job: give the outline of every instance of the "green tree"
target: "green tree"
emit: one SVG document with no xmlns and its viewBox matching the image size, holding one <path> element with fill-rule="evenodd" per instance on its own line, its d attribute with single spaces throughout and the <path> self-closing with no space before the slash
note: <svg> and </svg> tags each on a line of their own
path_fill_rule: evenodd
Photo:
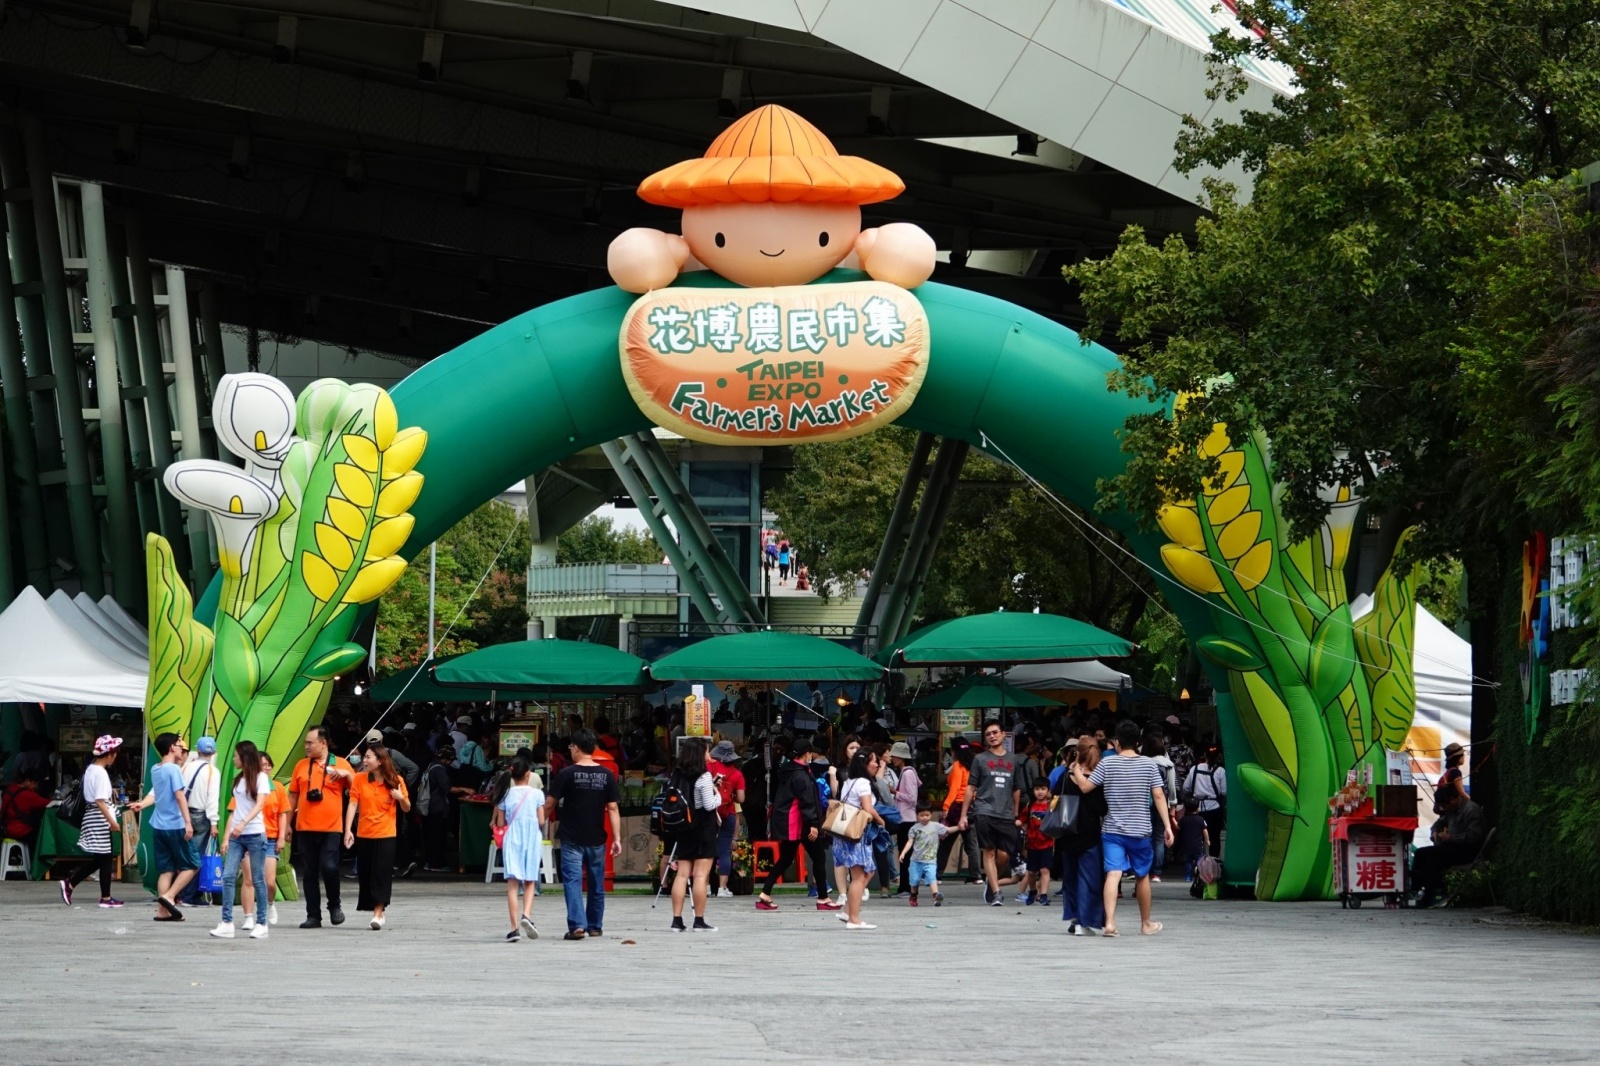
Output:
<svg viewBox="0 0 1600 1066">
<path fill-rule="evenodd" d="M 559 535 L 557 549 L 557 564 L 595 563 L 628 563 L 655 564 L 662 562 L 663 552 L 651 533 L 630 526 L 618 525 L 612 518 L 590 515 Z"/>
<path fill-rule="evenodd" d="M 435 656 L 445 657 L 496 644 L 522 640 L 526 633 L 526 569 L 531 547 L 527 522 L 513 507 L 492 500 L 465 517 L 437 541 L 435 608 Z M 380 600 L 377 624 L 378 673 L 383 676 L 420 663 L 427 658 L 429 552 L 425 549 L 411 562 L 397 584 Z"/>
<path fill-rule="evenodd" d="M 1132 635 L 1146 608 L 1153 587 L 1139 565 L 1082 529 L 1087 516 L 1025 484 L 1012 469 L 975 453 L 966 462 L 918 611 L 917 624 L 994 609 L 1039 610 L 1068 615 L 1126 635 Z M 892 427 L 873 434 L 796 449 L 794 470 L 767 500 L 821 592 L 849 595 L 875 564 L 896 495 L 916 442 L 914 432 Z"/>
</svg>

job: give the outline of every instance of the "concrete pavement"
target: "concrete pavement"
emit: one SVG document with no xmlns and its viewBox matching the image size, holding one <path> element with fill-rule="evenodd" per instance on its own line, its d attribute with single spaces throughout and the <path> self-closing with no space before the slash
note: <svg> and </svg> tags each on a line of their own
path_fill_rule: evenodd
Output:
<svg viewBox="0 0 1600 1066">
<path fill-rule="evenodd" d="M 0 883 L 0 1061 L 7 1063 L 259 1062 L 698 1063 L 766 1062 L 1031 1063 L 1098 1058 L 1182 1063 L 1423 1062 L 1471 1064 L 1600 1062 L 1600 938 L 1495 912 L 1340 910 L 1337 905 L 1191 901 L 1180 883 L 1158 885 L 1158 937 L 1068 938 L 1056 907 L 982 907 L 975 887 L 951 886 L 944 908 L 878 899 L 866 904 L 875 932 L 854 932 L 792 895 L 775 915 L 754 912 L 749 898 L 711 901 L 716 934 L 671 934 L 668 900 L 652 911 L 648 895 L 612 895 L 601 942 L 566 943 L 560 891 L 545 893 L 534 910 L 543 938 L 507 945 L 503 885 L 398 881 L 388 930 L 372 933 L 352 910 L 344 927 L 301 932 L 299 903 L 281 906 L 283 923 L 266 941 L 210 939 L 216 908 L 193 910 L 182 925 L 155 923 L 150 903 L 101 912 L 89 883 L 69 910 L 52 884 Z"/>
</svg>

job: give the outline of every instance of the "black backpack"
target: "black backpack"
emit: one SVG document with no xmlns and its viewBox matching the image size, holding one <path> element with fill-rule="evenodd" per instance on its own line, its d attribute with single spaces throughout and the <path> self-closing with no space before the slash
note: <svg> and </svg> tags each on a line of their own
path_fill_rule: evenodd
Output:
<svg viewBox="0 0 1600 1066">
<path fill-rule="evenodd" d="M 664 839 L 681 836 L 694 824 L 693 806 L 690 796 L 686 795 L 673 778 L 667 778 L 652 803 L 649 818 L 649 829 L 652 835 Z"/>
</svg>

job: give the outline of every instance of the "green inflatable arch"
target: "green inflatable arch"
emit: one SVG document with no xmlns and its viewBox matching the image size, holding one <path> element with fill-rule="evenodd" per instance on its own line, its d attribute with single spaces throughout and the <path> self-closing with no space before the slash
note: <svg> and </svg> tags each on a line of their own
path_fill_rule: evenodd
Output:
<svg viewBox="0 0 1600 1066">
<path fill-rule="evenodd" d="M 430 436 L 420 467 L 427 485 L 413 510 L 417 524 L 405 554 L 412 555 L 507 485 L 585 448 L 650 427 L 625 386 L 618 350 L 620 324 L 636 296 L 611 287 L 545 305 L 503 323 L 416 371 L 391 391 L 402 425 L 420 425 Z M 1081 507 L 1093 509 L 1097 481 L 1124 468 L 1118 433 L 1128 415 L 1151 408 L 1106 388 L 1106 375 L 1117 366 L 1116 355 L 1056 323 L 993 297 L 929 282 L 914 291 L 928 314 L 932 349 L 923 386 L 901 424 L 986 449 L 985 435 L 1032 475 Z M 1262 858 L 1266 812 L 1236 790 L 1229 804 L 1228 880 L 1250 883 Z M 1166 538 L 1139 532 L 1126 514 L 1106 518 L 1128 536 L 1136 551 L 1156 567 L 1172 605 L 1193 635 L 1210 631 L 1206 605 L 1164 575 L 1159 555 Z M 1248 752 L 1249 743 L 1232 710 L 1226 674 L 1212 667 L 1225 746 L 1229 752 Z M 680 278 L 679 285 L 728 286 L 712 274 Z M 866 275 L 839 269 L 821 281 L 861 280 Z"/>
</svg>

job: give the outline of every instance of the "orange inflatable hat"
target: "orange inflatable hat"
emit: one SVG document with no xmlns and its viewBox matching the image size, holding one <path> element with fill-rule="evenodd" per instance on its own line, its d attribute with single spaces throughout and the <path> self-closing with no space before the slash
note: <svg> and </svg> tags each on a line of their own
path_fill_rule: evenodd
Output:
<svg viewBox="0 0 1600 1066">
<path fill-rule="evenodd" d="M 780 105 L 766 105 L 737 120 L 713 142 L 704 157 L 675 164 L 648 177 L 638 188 L 638 196 L 651 203 L 677 209 L 711 204 L 777 202 L 868 204 L 891 199 L 904 190 L 904 183 L 890 170 L 862 158 L 840 155 L 828 138 L 807 120 Z"/>
</svg>

